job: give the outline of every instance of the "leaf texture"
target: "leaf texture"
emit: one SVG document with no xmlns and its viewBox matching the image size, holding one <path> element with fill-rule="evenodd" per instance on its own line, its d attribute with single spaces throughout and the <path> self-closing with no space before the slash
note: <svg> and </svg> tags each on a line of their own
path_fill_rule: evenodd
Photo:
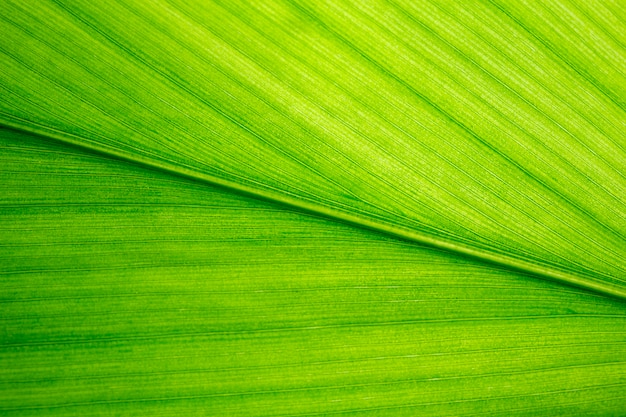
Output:
<svg viewBox="0 0 626 417">
<path fill-rule="evenodd" d="M 175 0 L 90 2 L 42 0 L 35 6 L 8 0 L 0 5 L 0 392 L 1 415 L 209 415 L 242 416 L 385 415 L 618 416 L 626 411 L 626 238 L 626 23 L 620 2 L 536 1 L 272 0 L 264 2 Z"/>
</svg>

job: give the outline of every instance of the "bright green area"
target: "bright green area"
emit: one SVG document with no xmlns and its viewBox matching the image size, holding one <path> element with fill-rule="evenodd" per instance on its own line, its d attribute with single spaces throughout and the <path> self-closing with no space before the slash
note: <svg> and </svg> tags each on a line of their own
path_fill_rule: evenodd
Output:
<svg viewBox="0 0 626 417">
<path fill-rule="evenodd" d="M 77 415 L 213 415 L 248 416 L 340 414 L 377 416 L 422 415 L 619 415 L 626 402 L 626 316 L 623 303 L 588 294 L 306 215 L 138 167 L 89 154 L 40 138 L 0 131 L 2 193 L 0 211 L 2 273 L 0 371 L 0 414 L 8 416 Z"/>
<path fill-rule="evenodd" d="M 0 4 L 0 415 L 176 415 L 254 416 L 383 415 L 617 416 L 626 414 L 626 10 L 618 1 L 271 0 L 267 1 L 40 1 L 35 5 L 9 0 Z"/>
<path fill-rule="evenodd" d="M 0 19 L 0 52 L 4 53 L 0 82 L 0 122 L 42 132 L 54 131 L 71 141 L 207 179 L 218 178 L 276 199 L 308 204 L 329 216 L 346 213 L 389 228 L 400 228 L 511 264 L 521 260 L 599 284 L 607 291 L 626 292 L 625 195 L 626 128 L 624 109 L 626 27 L 619 4 L 571 2 L 497 4 L 493 2 L 327 1 L 291 2 L 184 1 L 110 2 L 77 1 L 67 5 L 44 1 L 36 9 L 20 2 L 5 1 Z"/>
</svg>

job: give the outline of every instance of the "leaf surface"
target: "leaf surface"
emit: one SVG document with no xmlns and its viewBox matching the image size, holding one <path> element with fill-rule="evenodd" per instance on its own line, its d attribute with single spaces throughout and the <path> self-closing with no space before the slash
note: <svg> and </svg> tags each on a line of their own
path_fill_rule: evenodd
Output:
<svg viewBox="0 0 626 417">
<path fill-rule="evenodd" d="M 392 415 L 599 415 L 623 415 L 625 410 L 626 190 L 626 16 L 619 2 L 537 1 L 272 0 L 262 2 L 157 0 L 149 2 L 39 1 L 36 6 L 7 0 L 0 7 L 0 404 L 1 415 Z"/>
</svg>

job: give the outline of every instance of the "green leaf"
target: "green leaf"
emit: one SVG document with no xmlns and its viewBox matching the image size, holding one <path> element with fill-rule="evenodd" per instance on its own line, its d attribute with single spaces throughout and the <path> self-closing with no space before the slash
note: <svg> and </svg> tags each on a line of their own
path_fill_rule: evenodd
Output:
<svg viewBox="0 0 626 417">
<path fill-rule="evenodd" d="M 618 415 L 624 411 L 624 307 L 626 280 L 626 114 L 626 19 L 619 4 L 570 1 L 528 2 L 363 1 L 171 2 L 39 2 L 36 8 L 9 0 L 0 7 L 0 177 L 0 276 L 3 290 L 0 303 L 0 411 L 6 415 L 77 414 L 325 415 L 330 414 L 411 415 Z"/>
</svg>

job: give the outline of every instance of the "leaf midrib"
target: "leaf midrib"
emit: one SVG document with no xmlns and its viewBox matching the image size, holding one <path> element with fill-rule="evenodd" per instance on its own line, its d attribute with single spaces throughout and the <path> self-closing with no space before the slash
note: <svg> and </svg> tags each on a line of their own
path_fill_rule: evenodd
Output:
<svg viewBox="0 0 626 417">
<path fill-rule="evenodd" d="M 79 137 L 73 134 L 30 122 L 27 124 L 12 116 L 2 113 L 3 119 L 0 126 L 11 129 L 28 133 L 67 144 L 80 149 L 169 174 L 224 189 L 238 194 L 284 206 L 331 220 L 347 224 L 362 229 L 374 231 L 395 238 L 447 252 L 523 273 L 539 278 L 587 290 L 626 302 L 626 289 L 604 282 L 600 282 L 592 276 L 576 274 L 527 261 L 500 253 L 493 253 L 469 246 L 440 239 L 409 229 L 360 216 L 299 198 L 295 198 L 283 193 L 254 187 L 228 180 L 179 165 L 153 159 L 136 154 L 131 154 L 84 141 Z"/>
</svg>

